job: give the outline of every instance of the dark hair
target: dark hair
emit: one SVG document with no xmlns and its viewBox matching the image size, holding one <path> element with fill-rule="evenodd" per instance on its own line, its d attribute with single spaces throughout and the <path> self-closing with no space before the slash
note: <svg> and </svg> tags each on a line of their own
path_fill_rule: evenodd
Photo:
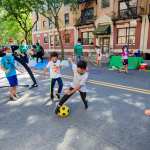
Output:
<svg viewBox="0 0 150 150">
<path fill-rule="evenodd" d="M 78 38 L 78 42 L 82 43 L 80 42 L 82 42 L 81 38 Z"/>
<path fill-rule="evenodd" d="M 87 62 L 83 60 L 81 60 L 77 63 L 77 67 L 82 69 L 86 69 L 87 67 Z"/>
<path fill-rule="evenodd" d="M 58 53 L 56 52 L 52 52 L 50 56 L 51 58 L 54 57 L 58 57 Z"/>
<path fill-rule="evenodd" d="M 36 45 L 40 45 L 38 41 L 36 44 Z"/>
</svg>

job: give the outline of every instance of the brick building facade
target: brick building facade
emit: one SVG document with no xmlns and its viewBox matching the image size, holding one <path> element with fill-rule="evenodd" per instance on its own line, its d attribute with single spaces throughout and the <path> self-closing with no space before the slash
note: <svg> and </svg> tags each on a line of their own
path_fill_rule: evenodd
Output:
<svg viewBox="0 0 150 150">
<path fill-rule="evenodd" d="M 84 51 L 87 52 L 91 49 L 92 44 L 101 46 L 102 52 L 104 53 L 108 53 L 111 51 L 115 52 L 119 52 L 124 44 L 128 45 L 130 49 L 136 50 L 140 48 L 144 53 L 150 53 L 150 9 L 150 1 L 140 0 L 131 0 L 127 1 L 123 0 L 79 0 L 79 7 L 76 12 L 72 11 L 69 5 L 64 5 L 59 14 L 61 29 L 61 33 L 65 50 L 65 52 L 73 52 L 73 47 L 79 37 L 82 38 L 83 43 L 84 47 Z M 56 50 L 59 51 L 60 49 L 60 45 L 57 31 L 51 23 L 49 23 L 47 19 L 41 16 L 32 34 L 33 36 L 33 43 L 36 43 L 38 41 L 43 45 L 44 49 L 48 51 Z M 34 20 L 34 13 L 33 18 Z"/>
</svg>

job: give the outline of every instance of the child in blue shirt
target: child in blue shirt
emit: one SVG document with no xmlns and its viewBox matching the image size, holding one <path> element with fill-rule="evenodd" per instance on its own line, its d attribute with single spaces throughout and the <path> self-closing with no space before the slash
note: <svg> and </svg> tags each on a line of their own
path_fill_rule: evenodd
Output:
<svg viewBox="0 0 150 150">
<path fill-rule="evenodd" d="M 5 50 L 6 55 L 2 57 L 1 62 L 1 66 L 5 73 L 5 74 L 10 86 L 10 100 L 17 100 L 16 88 L 18 84 L 17 76 L 15 66 L 15 62 L 14 57 L 11 53 L 11 49 L 7 48 L 6 47 L 6 52 Z"/>
</svg>

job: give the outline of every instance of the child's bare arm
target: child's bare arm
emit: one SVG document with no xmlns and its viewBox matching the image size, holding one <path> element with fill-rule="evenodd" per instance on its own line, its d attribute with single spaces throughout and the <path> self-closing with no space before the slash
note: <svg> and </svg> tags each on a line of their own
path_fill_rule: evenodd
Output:
<svg viewBox="0 0 150 150">
<path fill-rule="evenodd" d="M 45 68 L 44 71 L 44 75 L 47 74 L 48 70 L 48 68 Z"/>
<path fill-rule="evenodd" d="M 7 68 L 6 70 L 2 64 L 1 69 L 6 73 L 10 72 L 9 71 Z"/>
</svg>

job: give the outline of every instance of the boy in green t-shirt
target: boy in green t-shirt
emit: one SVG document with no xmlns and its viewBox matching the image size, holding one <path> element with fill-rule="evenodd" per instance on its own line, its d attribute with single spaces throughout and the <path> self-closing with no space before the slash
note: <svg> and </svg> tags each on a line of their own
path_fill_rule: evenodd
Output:
<svg viewBox="0 0 150 150">
<path fill-rule="evenodd" d="M 75 44 L 74 49 L 74 53 L 76 62 L 80 62 L 78 61 L 82 60 L 83 56 L 83 47 L 81 43 L 81 39 L 79 37 L 77 44 Z"/>
</svg>

